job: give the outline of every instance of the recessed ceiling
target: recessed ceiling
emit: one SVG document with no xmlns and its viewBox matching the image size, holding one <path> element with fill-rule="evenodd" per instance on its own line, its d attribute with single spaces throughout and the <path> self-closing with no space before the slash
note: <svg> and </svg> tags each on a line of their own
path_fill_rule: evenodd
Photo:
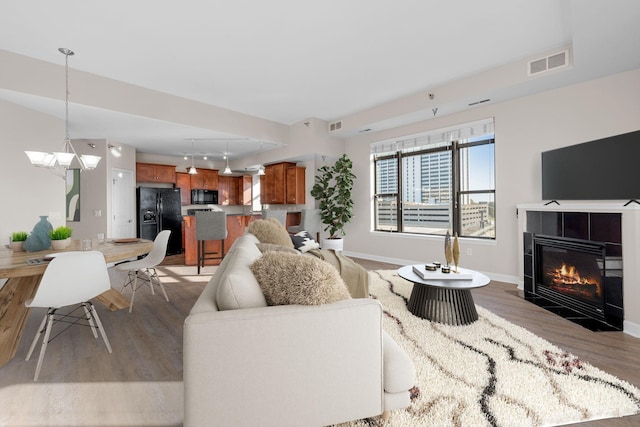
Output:
<svg viewBox="0 0 640 427">
<path fill-rule="evenodd" d="M 267 2 L 240 0 L 215 1 L 188 0 L 177 2 L 150 0 L 97 2 L 25 0 L 0 4 L 0 38 L 6 51 L 57 64 L 65 64 L 58 47 L 68 47 L 77 53 L 69 61 L 71 68 L 288 125 L 313 117 L 331 122 L 384 103 L 550 51 L 571 44 L 577 61 L 588 61 L 589 49 L 575 44 L 582 40 L 603 42 L 602 34 L 627 43 L 616 46 L 595 46 L 599 53 L 627 47 L 637 54 L 617 69 L 618 56 L 605 72 L 614 72 L 638 66 L 637 22 L 640 17 L 639 1 L 623 0 L 613 2 L 606 0 L 493 0 L 487 3 L 473 0 L 401 0 L 392 2 L 365 0 L 303 2 L 299 0 L 272 0 Z M 190 138 L 221 140 L 246 136 L 195 128 L 74 104 L 71 98 L 70 123 L 73 138 L 105 138 L 131 145 L 143 152 L 170 155 L 186 151 L 184 141 Z M 0 86 L 0 98 L 59 117 L 64 116 L 64 105 L 58 101 L 27 95 Z M 246 151 L 257 150 L 259 141 L 251 137 Z M 602 19 L 614 12 L 625 22 Z M 221 151 L 219 146 L 207 145 L 207 151 Z M 541 84 L 535 90 L 546 90 Z"/>
</svg>

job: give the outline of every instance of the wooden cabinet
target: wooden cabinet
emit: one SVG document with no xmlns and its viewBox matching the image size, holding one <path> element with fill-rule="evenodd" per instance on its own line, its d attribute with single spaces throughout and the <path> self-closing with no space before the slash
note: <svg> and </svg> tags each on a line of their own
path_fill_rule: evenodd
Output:
<svg viewBox="0 0 640 427">
<path fill-rule="evenodd" d="M 241 177 L 227 176 L 219 176 L 218 181 L 218 196 L 220 205 L 238 205 L 238 195 L 239 181 Z"/>
<path fill-rule="evenodd" d="M 286 168 L 286 204 L 304 204 L 306 196 L 305 181 L 305 168 L 303 167 L 294 166 Z"/>
<path fill-rule="evenodd" d="M 238 204 L 244 205 L 248 205 L 248 206 L 252 205 L 252 187 L 253 185 L 251 176 L 242 176 L 239 181 L 238 196 Z"/>
<path fill-rule="evenodd" d="M 304 168 L 297 167 L 295 163 L 283 162 L 265 166 L 264 170 L 265 174 L 260 177 L 260 200 L 262 204 L 270 204 L 275 205 L 289 203 L 297 204 L 304 203 L 305 184 L 304 179 Z M 287 173 L 288 169 L 293 169 L 297 171 L 291 172 L 295 177 L 291 185 L 296 188 L 292 188 L 293 194 L 291 198 L 287 197 Z M 288 201 L 295 199 L 295 202 Z M 301 173 L 296 169 L 301 169 Z"/>
<path fill-rule="evenodd" d="M 181 205 L 191 205 L 191 192 L 190 175 L 187 173 L 176 173 L 176 187 L 180 188 L 181 200 Z"/>
<path fill-rule="evenodd" d="M 190 175 L 190 183 L 192 189 L 207 189 L 218 190 L 219 181 L 218 170 L 204 169 L 197 169 L 198 173 L 194 175 Z"/>
<path fill-rule="evenodd" d="M 154 182 L 169 183 L 176 184 L 176 175 L 175 166 L 169 165 L 152 164 L 142 163 L 136 163 L 136 182 Z"/>
</svg>

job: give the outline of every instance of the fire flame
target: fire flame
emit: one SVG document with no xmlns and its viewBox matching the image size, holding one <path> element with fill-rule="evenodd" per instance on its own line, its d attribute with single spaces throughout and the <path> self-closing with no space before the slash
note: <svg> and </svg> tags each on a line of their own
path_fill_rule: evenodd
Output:
<svg viewBox="0 0 640 427">
<path fill-rule="evenodd" d="M 568 266 L 563 262 L 561 268 L 555 270 L 552 276 L 554 283 L 561 284 L 578 284 L 576 285 L 585 284 L 590 284 L 594 283 L 587 278 L 582 278 L 574 265 Z"/>
</svg>

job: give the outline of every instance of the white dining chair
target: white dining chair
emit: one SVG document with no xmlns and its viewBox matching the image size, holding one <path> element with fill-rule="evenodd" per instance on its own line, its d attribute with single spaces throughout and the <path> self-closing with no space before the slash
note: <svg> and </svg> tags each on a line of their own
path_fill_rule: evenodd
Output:
<svg viewBox="0 0 640 427">
<path fill-rule="evenodd" d="M 162 282 L 159 278 L 155 267 L 163 261 L 166 255 L 166 250 L 171 230 L 163 230 L 155 237 L 152 249 L 144 258 L 137 260 L 124 262 L 116 265 L 114 270 L 128 273 L 127 278 L 122 288 L 123 292 L 126 287 L 131 286 L 131 296 L 129 310 L 130 314 L 132 312 L 136 291 L 147 283 L 150 286 L 151 292 L 155 296 L 154 284 L 158 284 L 162 291 L 167 302 L 169 302 L 169 300 Z M 137 283 L 140 279 L 140 284 Z"/>
<path fill-rule="evenodd" d="M 37 331 L 25 360 L 29 360 L 40 336 L 44 335 L 34 377 L 34 382 L 38 380 L 43 360 L 50 338 L 54 323 L 59 322 L 83 325 L 85 320 L 91 328 L 93 335 L 97 339 L 97 328 L 109 352 L 112 353 L 111 346 L 95 308 L 89 300 L 112 288 L 110 282 L 104 255 L 98 251 L 71 251 L 58 254 L 51 260 L 44 273 L 34 297 L 25 302 L 25 306 L 30 308 L 37 307 L 47 308 L 47 311 Z M 79 306 L 69 313 L 58 313 L 59 308 L 76 305 Z M 85 312 L 83 316 L 74 314 L 81 306 Z"/>
</svg>

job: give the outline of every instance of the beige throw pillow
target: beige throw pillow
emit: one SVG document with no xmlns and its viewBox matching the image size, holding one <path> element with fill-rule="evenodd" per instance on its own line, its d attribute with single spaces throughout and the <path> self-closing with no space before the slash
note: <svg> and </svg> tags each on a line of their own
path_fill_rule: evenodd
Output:
<svg viewBox="0 0 640 427">
<path fill-rule="evenodd" d="M 252 221 L 249 225 L 247 229 L 248 232 L 256 236 L 261 243 L 269 243 L 284 246 L 290 248 L 295 248 L 289 236 L 289 234 L 284 227 L 277 219 L 273 218 L 263 219 Z"/>
<path fill-rule="evenodd" d="M 290 304 L 313 305 L 325 304 L 351 298 L 346 286 L 336 269 L 328 263 L 314 257 L 307 257 L 281 252 L 267 252 L 252 263 L 251 269 L 261 288 L 268 305 L 285 305 Z"/>
<path fill-rule="evenodd" d="M 298 255 L 301 253 L 295 249 L 294 249 L 287 247 L 270 243 L 257 243 L 256 245 L 261 252 L 264 253 L 272 251 L 279 251 Z"/>
</svg>

